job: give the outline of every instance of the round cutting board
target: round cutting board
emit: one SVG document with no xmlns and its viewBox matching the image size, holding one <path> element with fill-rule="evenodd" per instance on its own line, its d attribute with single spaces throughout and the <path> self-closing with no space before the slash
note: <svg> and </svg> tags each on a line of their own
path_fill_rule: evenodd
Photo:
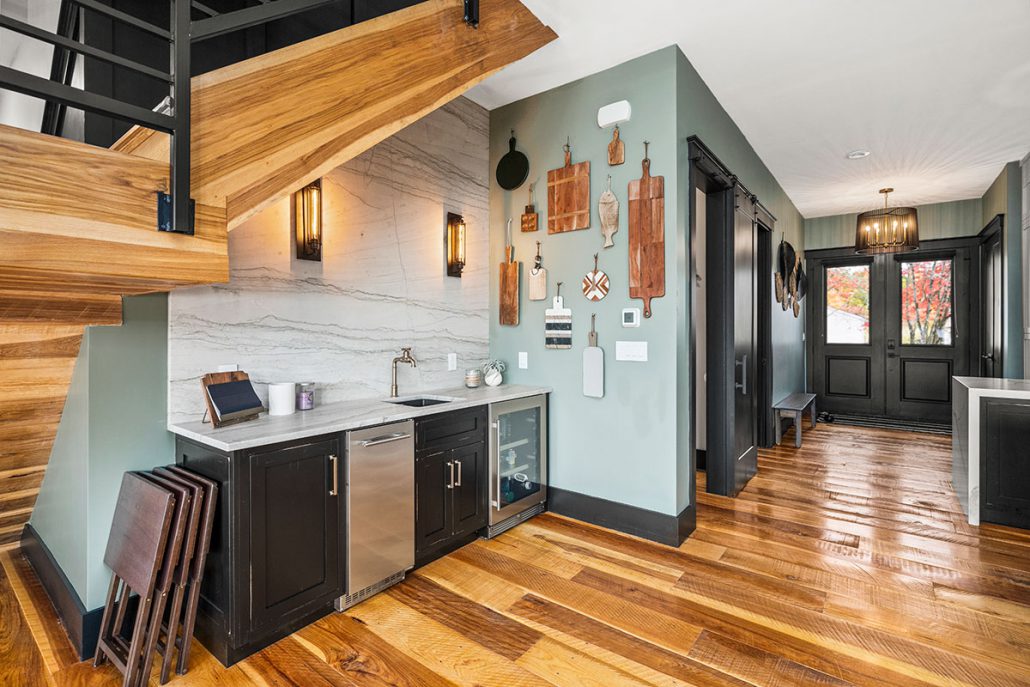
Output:
<svg viewBox="0 0 1030 687">
<path fill-rule="evenodd" d="M 610 287 L 608 275 L 597 267 L 597 257 L 595 254 L 595 268 L 586 274 L 582 283 L 582 288 L 584 296 L 591 301 L 600 301 L 608 295 Z"/>
</svg>

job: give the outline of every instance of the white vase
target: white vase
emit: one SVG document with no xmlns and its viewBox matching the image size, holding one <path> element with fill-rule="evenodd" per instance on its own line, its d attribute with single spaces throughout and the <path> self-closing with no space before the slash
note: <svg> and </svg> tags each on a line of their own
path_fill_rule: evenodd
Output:
<svg viewBox="0 0 1030 687">
<path fill-rule="evenodd" d="M 487 385 L 493 387 L 499 386 L 503 380 L 501 372 L 495 369 L 490 369 L 485 373 L 484 380 Z"/>
</svg>

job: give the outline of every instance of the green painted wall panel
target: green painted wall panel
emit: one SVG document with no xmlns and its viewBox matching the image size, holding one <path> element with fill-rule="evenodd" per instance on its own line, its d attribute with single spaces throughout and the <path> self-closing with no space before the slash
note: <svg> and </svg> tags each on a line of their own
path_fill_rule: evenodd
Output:
<svg viewBox="0 0 1030 687">
<path fill-rule="evenodd" d="M 977 234 L 985 224 L 982 218 L 982 201 L 978 198 L 917 206 L 919 224 L 920 238 L 926 240 L 965 237 Z M 806 219 L 804 223 L 805 247 L 809 250 L 854 246 L 857 213 Z"/>
</svg>

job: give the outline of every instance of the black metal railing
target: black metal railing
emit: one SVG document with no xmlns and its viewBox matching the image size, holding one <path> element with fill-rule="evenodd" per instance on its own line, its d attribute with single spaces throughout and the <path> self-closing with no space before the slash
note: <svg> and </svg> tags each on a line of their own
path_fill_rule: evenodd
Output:
<svg viewBox="0 0 1030 687">
<path fill-rule="evenodd" d="M 0 65 L 0 88 L 43 99 L 46 103 L 41 131 L 54 135 L 61 133 L 65 108 L 71 107 L 170 134 L 170 177 L 168 193 L 158 193 L 157 230 L 186 234 L 194 234 L 194 204 L 190 196 L 191 44 L 340 2 L 336 0 L 256 0 L 256 5 L 221 13 L 199 0 L 169 0 L 171 16 L 167 29 L 95 0 L 63 0 L 56 33 L 0 14 L 0 27 L 52 45 L 55 51 L 50 79 Z M 153 110 L 113 97 L 76 88 L 71 85 L 75 60 L 80 54 L 158 81 L 168 86 L 169 97 Z M 87 44 L 79 38 L 82 12 L 96 14 L 114 22 L 137 29 L 167 42 L 170 56 L 167 69 L 162 70 Z M 473 28 L 479 25 L 479 0 L 464 0 L 464 22 Z M 355 4 L 351 0 L 351 17 L 354 22 Z M 194 20 L 194 13 L 202 16 Z"/>
</svg>

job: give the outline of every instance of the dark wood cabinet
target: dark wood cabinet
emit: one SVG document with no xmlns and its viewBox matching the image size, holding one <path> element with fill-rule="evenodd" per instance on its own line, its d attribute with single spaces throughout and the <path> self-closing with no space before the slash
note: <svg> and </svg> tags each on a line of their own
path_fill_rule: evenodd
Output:
<svg viewBox="0 0 1030 687">
<path fill-rule="evenodd" d="M 488 523 L 488 488 L 487 411 L 485 407 L 430 416 L 416 420 L 416 565 L 423 565 L 472 540 Z"/>
<path fill-rule="evenodd" d="M 227 667 L 332 611 L 334 600 L 343 594 L 344 551 L 341 530 L 344 502 L 341 486 L 341 440 L 337 434 L 229 453 L 220 452 L 179 437 L 177 441 L 177 463 L 219 482 L 216 522 L 203 582 L 196 634 L 205 647 Z"/>
<path fill-rule="evenodd" d="M 981 468 L 981 521 L 1022 528 L 1030 528 L 1030 402 L 996 398 L 985 398 L 982 403 L 980 464 Z"/>
</svg>

